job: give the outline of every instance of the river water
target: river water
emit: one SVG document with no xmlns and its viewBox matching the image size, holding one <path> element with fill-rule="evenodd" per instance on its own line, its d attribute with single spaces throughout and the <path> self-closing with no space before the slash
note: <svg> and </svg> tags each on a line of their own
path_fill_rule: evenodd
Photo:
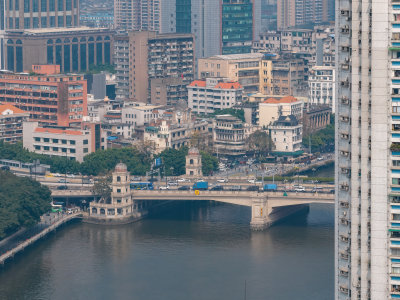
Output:
<svg viewBox="0 0 400 300">
<path fill-rule="evenodd" d="M 334 299 L 334 218 L 333 205 L 311 205 L 309 213 L 298 215 L 280 223 L 263 232 L 252 232 L 249 227 L 250 208 L 224 204 L 182 202 L 157 215 L 133 224 L 114 227 L 107 227 L 78 223 L 68 225 L 24 252 L 0 270 L 0 299 L 127 299 L 160 300 L 168 299 L 179 300 L 222 300 L 245 299 L 245 285 L 247 300 L 275 299 L 290 300 Z"/>
</svg>

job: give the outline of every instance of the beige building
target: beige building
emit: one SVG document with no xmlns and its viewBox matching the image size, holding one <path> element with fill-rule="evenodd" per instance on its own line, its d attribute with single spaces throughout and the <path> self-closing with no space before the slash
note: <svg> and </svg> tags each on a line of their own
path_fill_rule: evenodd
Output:
<svg viewBox="0 0 400 300">
<path fill-rule="evenodd" d="M 259 125 L 263 127 L 267 127 L 271 125 L 278 120 L 280 116 L 287 116 L 292 115 L 299 120 L 301 120 L 303 115 L 303 109 L 304 105 L 303 101 L 292 96 L 280 97 L 275 96 L 274 98 L 269 98 L 259 104 Z"/>
<path fill-rule="evenodd" d="M 189 149 L 188 154 L 186 157 L 186 175 L 189 176 L 197 177 L 201 177 L 203 176 L 202 169 L 202 158 L 200 153 L 198 149 L 193 147 Z"/>
<path fill-rule="evenodd" d="M 250 127 L 239 119 L 233 116 L 229 115 L 218 115 L 213 121 L 213 137 L 214 151 L 220 155 L 231 156 L 240 156 L 246 154 L 246 141 L 250 133 Z"/>
<path fill-rule="evenodd" d="M 23 127 L 23 147 L 32 152 L 53 156 L 65 157 L 72 160 L 83 162 L 83 157 L 97 150 L 107 148 L 106 138 L 103 134 L 99 124 L 90 124 L 83 130 L 73 128 L 57 127 L 39 127 L 37 122 L 24 122 Z"/>
<path fill-rule="evenodd" d="M 263 88 L 263 81 L 261 80 L 262 74 L 262 60 L 264 55 L 260 53 L 250 53 L 246 54 L 218 55 L 207 58 L 198 59 L 198 77 L 202 79 L 214 77 L 225 77 L 234 82 L 240 83 L 244 90 L 244 94 L 255 93 L 261 91 Z"/>
<path fill-rule="evenodd" d="M 183 94 L 182 100 L 187 99 L 186 90 L 186 85 L 193 81 L 194 77 L 194 50 L 193 35 L 189 34 L 158 34 L 153 31 L 133 31 L 129 33 L 129 90 L 129 98 L 143 102 L 151 102 L 151 98 L 152 91 L 151 80 L 157 78 L 179 78 L 183 80 L 183 85 L 177 85 L 181 88 L 177 92 Z M 161 86 L 158 81 L 156 87 Z"/>
<path fill-rule="evenodd" d="M 302 124 L 299 123 L 296 117 L 292 115 L 286 116 L 281 116 L 270 126 L 268 128 L 270 131 L 270 135 L 275 145 L 274 152 L 283 152 L 289 154 L 294 154 L 299 151 L 301 151 L 302 137 Z"/>
<path fill-rule="evenodd" d="M 12 105 L 8 104 L 0 104 L 0 141 L 2 141 L 10 143 L 14 143 L 22 140 L 23 132 L 23 122 L 28 121 L 30 114 Z"/>
</svg>

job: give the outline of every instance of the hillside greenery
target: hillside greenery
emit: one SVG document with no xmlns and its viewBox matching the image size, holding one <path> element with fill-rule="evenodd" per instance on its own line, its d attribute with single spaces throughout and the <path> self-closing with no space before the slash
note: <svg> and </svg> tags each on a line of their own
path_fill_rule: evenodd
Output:
<svg viewBox="0 0 400 300">
<path fill-rule="evenodd" d="M 46 187 L 37 182 L 26 177 L 18 177 L 7 171 L 0 171 L 0 239 L 1 239 L 15 232 L 23 227 L 30 227 L 36 224 L 44 213 L 50 211 L 51 195 L 50 190 Z"/>
</svg>

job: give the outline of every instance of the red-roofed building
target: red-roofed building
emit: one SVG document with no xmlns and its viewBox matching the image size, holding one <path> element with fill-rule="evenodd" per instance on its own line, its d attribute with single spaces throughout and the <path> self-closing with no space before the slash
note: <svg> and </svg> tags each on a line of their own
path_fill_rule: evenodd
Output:
<svg viewBox="0 0 400 300">
<path fill-rule="evenodd" d="M 79 129 L 64 127 L 39 127 L 38 122 L 24 122 L 23 127 L 23 146 L 30 151 L 37 153 L 53 156 L 58 156 L 65 157 L 72 160 L 83 161 L 84 156 L 97 150 L 107 148 L 107 141 L 105 133 L 101 129 L 100 124 L 84 124 L 84 129 Z"/>
<path fill-rule="evenodd" d="M 224 78 L 208 78 L 205 80 L 196 80 L 187 86 L 188 92 L 188 105 L 194 113 L 205 114 L 214 113 L 215 111 L 233 107 L 233 106 L 242 101 L 243 87 L 237 82 L 232 82 Z"/>
<path fill-rule="evenodd" d="M 0 141 L 6 141 L 4 142 L 14 143 L 22 140 L 23 128 L 23 122 L 28 120 L 30 114 L 10 104 L 0 104 Z"/>
<path fill-rule="evenodd" d="M 303 108 L 304 104 L 303 101 L 292 96 L 286 96 L 284 97 L 277 97 L 269 98 L 263 102 L 259 104 L 259 125 L 267 127 L 273 124 L 281 116 L 287 116 L 292 115 L 296 117 L 300 121 L 302 120 L 303 112 Z"/>
<path fill-rule="evenodd" d="M 39 74 L 31 75 L 15 73 L 0 73 L 0 103 L 7 104 L 11 104 L 24 111 L 29 112 L 31 121 L 37 121 L 42 125 L 72 126 L 77 127 L 81 126 L 83 116 L 87 116 L 87 84 L 82 75 L 74 75 L 52 74 L 54 75 Z M 38 72 L 58 72 L 55 65 L 53 71 L 51 67 L 46 65 L 42 70 L 37 68 L 41 66 L 34 66 Z"/>
</svg>

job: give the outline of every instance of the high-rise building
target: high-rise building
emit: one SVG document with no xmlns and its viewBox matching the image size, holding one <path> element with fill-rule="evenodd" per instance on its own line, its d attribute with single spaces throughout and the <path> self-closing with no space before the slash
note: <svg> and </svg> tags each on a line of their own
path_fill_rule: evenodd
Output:
<svg viewBox="0 0 400 300">
<path fill-rule="evenodd" d="M 174 15 L 170 16 L 175 13 L 173 1 L 165 0 L 114 0 L 114 25 L 116 29 L 137 30 L 143 30 L 156 31 L 160 33 L 174 32 L 175 30 Z M 171 20 L 174 24 L 169 24 Z M 173 28 L 171 32 L 171 28 Z"/>
<path fill-rule="evenodd" d="M 330 5 L 331 0 L 277 0 L 277 29 L 280 30 L 287 29 L 291 27 L 306 25 L 311 24 L 318 24 L 330 21 L 332 21 L 332 5 Z"/>
<path fill-rule="evenodd" d="M 336 130 L 336 160 L 335 254 L 335 299 L 369 299 L 373 300 L 396 299 L 400 297 L 400 222 L 400 172 L 400 141 L 398 132 L 400 128 L 400 46 L 400 30 L 397 23 L 400 18 L 397 1 L 365 1 L 359 2 L 339 0 L 336 21 L 336 65 L 337 69 Z"/>
<path fill-rule="evenodd" d="M 1 30 L 24 29 L 44 28 L 61 27 L 72 27 L 79 26 L 79 0 L 35 0 L 11 1 L 3 1 L 4 6 L 0 11 Z"/>
<path fill-rule="evenodd" d="M 152 87 L 151 83 L 152 79 L 167 78 L 178 78 L 182 79 L 182 85 L 176 85 L 186 91 L 186 85 L 193 81 L 194 75 L 194 49 L 193 36 L 190 34 L 159 34 L 149 31 L 131 31 L 129 35 L 130 58 L 129 63 L 129 98 L 144 102 L 148 101 L 152 92 Z M 181 100 L 187 100 L 187 92 L 185 97 Z M 178 89 L 175 93 L 182 93 Z"/>
</svg>

